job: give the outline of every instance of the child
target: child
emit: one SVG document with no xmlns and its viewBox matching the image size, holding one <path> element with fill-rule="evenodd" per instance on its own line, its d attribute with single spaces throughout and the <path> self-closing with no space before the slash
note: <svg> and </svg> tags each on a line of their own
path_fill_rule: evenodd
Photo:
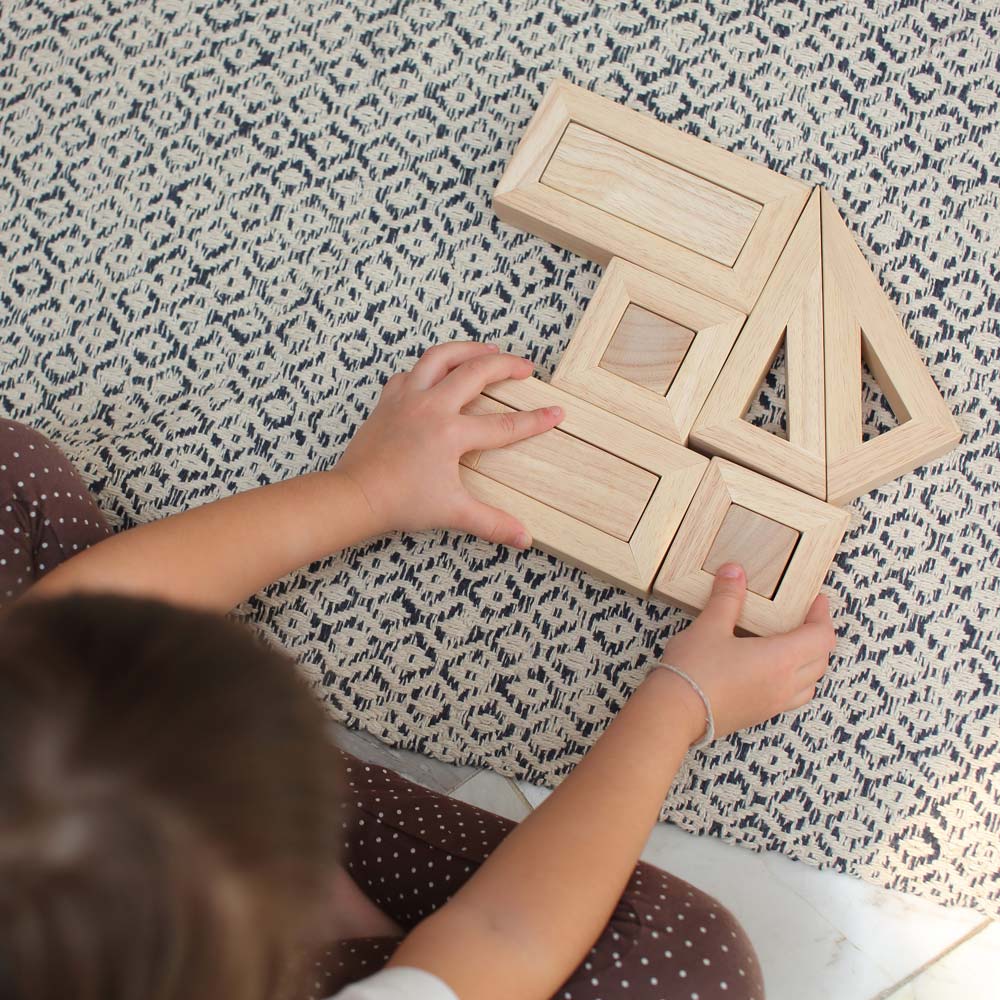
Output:
<svg viewBox="0 0 1000 1000">
<path fill-rule="evenodd" d="M 667 642 L 662 669 L 653 669 L 572 775 L 520 826 L 421 788 L 336 750 L 327 741 L 324 715 L 290 662 L 220 614 L 290 570 L 384 531 L 449 527 L 522 548 L 531 543 L 518 521 L 471 498 L 461 486 L 457 465 L 463 452 L 501 446 L 556 426 L 559 410 L 467 417 L 461 409 L 489 383 L 530 374 L 530 364 L 473 342 L 430 348 L 409 373 L 390 378 L 375 409 L 334 468 L 232 497 L 113 536 L 65 458 L 40 435 L 0 421 L 0 594 L 12 599 L 40 577 L 0 621 L 0 999 L 202 1000 L 337 996 L 341 1000 L 569 1000 L 758 998 L 764 991 L 753 949 L 731 915 L 700 890 L 636 860 L 689 746 L 757 723 L 810 700 L 835 640 L 825 601 L 818 598 L 802 627 L 767 639 L 733 637 L 746 585 L 738 566 L 721 568 L 710 603 L 690 627 Z"/>
</svg>

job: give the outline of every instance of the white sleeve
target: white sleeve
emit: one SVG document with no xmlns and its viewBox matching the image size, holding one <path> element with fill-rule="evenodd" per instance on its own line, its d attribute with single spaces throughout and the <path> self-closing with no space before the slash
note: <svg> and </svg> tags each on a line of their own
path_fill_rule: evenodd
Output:
<svg viewBox="0 0 1000 1000">
<path fill-rule="evenodd" d="M 453 990 L 437 977 L 423 970 L 405 967 L 391 967 L 383 970 L 372 976 L 351 985 L 333 996 L 328 1000 L 459 1000 Z"/>
</svg>

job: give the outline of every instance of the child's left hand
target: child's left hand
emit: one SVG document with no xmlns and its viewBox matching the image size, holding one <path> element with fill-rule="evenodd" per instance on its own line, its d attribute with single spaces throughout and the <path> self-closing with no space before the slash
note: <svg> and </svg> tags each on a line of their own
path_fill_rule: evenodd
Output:
<svg viewBox="0 0 1000 1000">
<path fill-rule="evenodd" d="M 466 415 L 461 412 L 487 385 L 507 379 L 528 377 L 534 368 L 527 360 L 499 353 L 496 346 L 473 342 L 452 342 L 434 346 L 424 353 L 410 372 L 394 374 L 386 384 L 375 409 L 357 432 L 336 468 L 354 481 L 365 496 L 381 531 L 450 528 L 475 534 L 489 541 L 525 548 L 532 543 L 522 524 L 510 515 L 473 498 L 463 486 L 459 474 L 459 459 L 467 452 L 499 448 L 552 429 L 563 417 L 560 407 L 491 415 Z"/>
</svg>

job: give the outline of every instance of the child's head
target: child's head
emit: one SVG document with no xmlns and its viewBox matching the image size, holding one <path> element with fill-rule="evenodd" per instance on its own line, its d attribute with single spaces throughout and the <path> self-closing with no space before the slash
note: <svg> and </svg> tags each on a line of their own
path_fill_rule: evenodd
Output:
<svg viewBox="0 0 1000 1000">
<path fill-rule="evenodd" d="M 274 996 L 295 957 L 335 867 L 341 824 L 338 763 L 321 709 L 286 657 L 265 647 L 246 630 L 224 619 L 144 600 L 97 595 L 28 602 L 0 619 L 0 999 L 5 1000 L 170 1000 L 233 997 L 250 1000 Z"/>
</svg>

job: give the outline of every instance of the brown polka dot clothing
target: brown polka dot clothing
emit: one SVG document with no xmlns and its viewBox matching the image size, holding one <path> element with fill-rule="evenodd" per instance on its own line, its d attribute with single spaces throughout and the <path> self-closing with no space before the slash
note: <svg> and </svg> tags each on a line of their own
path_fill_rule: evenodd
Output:
<svg viewBox="0 0 1000 1000">
<path fill-rule="evenodd" d="M 108 524 L 73 466 L 56 446 L 39 433 L 18 423 L 0 419 L 0 607 L 11 602 L 55 566 L 110 534 Z"/>
<path fill-rule="evenodd" d="M 761 970 L 752 946 L 735 918 L 715 900 L 686 882 L 642 862 L 638 864 L 607 927 L 583 962 L 557 993 L 554 1000 L 764 1000 Z M 369 898 L 405 929 L 409 929 L 448 900 L 516 824 L 409 782 L 387 768 L 366 764 L 344 753 L 349 792 L 344 824 L 344 861 L 346 869 Z M 365 938 L 335 942 L 317 958 L 310 997 L 322 998 L 381 969 L 399 943 L 397 938 Z"/>
<path fill-rule="evenodd" d="M 557 993 L 556 1000 L 761 1000 L 764 995 L 760 969 L 751 944 L 733 916 L 713 899 L 687 883 L 652 866 L 638 864 L 609 923 L 583 962 Z M 514 826 L 512 822 L 421 787 L 384 768 L 363 763 L 345 754 L 349 793 L 343 819 L 344 865 L 365 894 L 402 927 L 409 929 L 448 900 Z M 109 527 L 80 478 L 62 453 L 40 434 L 13 422 L 0 419 L 0 606 L 11 601 L 57 564 L 109 535 Z M 365 938 L 333 942 L 317 956 L 308 995 L 323 998 L 381 969 L 399 943 L 397 938 Z"/>
</svg>

